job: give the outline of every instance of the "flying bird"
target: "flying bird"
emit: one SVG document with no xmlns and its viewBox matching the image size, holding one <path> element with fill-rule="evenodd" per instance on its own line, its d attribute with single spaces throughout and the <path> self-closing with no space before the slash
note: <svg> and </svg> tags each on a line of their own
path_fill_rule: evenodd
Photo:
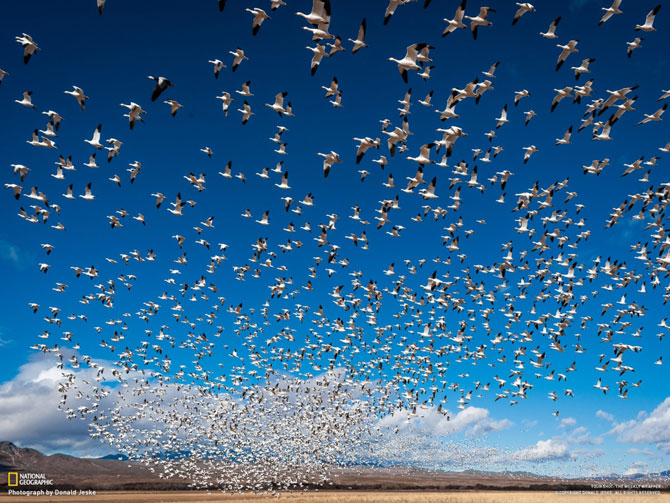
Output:
<svg viewBox="0 0 670 503">
<path fill-rule="evenodd" d="M 262 25 L 263 21 L 270 18 L 264 10 L 259 8 L 255 8 L 251 9 L 247 8 L 244 10 L 250 13 L 254 16 L 252 28 L 252 32 L 254 36 L 257 35 L 261 25 Z"/>
<path fill-rule="evenodd" d="M 622 0 L 614 0 L 611 6 L 606 8 L 605 6 L 600 9 L 605 11 L 598 24 L 600 26 L 609 20 L 613 16 L 617 14 L 621 14 L 623 12 L 619 9 Z"/>
<path fill-rule="evenodd" d="M 355 53 L 361 49 L 361 48 L 368 47 L 365 42 L 366 26 L 366 20 L 367 19 L 363 18 L 358 33 L 356 40 L 349 38 L 348 40 L 353 43 L 352 53 Z"/>
<path fill-rule="evenodd" d="M 72 96 L 76 99 L 80 106 L 83 112 L 85 110 L 85 101 L 90 98 L 85 95 L 84 91 L 80 88 L 74 85 L 72 91 L 67 90 L 63 92 Z"/>
<path fill-rule="evenodd" d="M 477 39 L 478 28 L 481 26 L 486 26 L 484 27 L 492 26 L 492 22 L 488 21 L 488 16 L 489 12 L 495 12 L 494 8 L 486 7 L 481 7 L 479 13 L 475 16 L 463 16 L 470 21 L 470 26 L 474 41 Z"/>
<path fill-rule="evenodd" d="M 462 0 L 454 15 L 453 19 L 444 18 L 443 21 L 448 23 L 442 33 L 442 38 L 449 34 L 453 32 L 459 28 L 466 28 L 466 26 L 463 22 L 466 4 L 466 0 Z"/>
<path fill-rule="evenodd" d="M 33 40 L 31 36 L 25 33 L 22 33 L 22 36 L 16 36 L 15 38 L 18 43 L 21 44 L 24 49 L 24 64 L 27 64 L 33 54 L 35 54 L 40 49 L 37 45 Z"/>
<path fill-rule="evenodd" d="M 516 12 L 511 25 L 515 25 L 517 23 L 521 16 L 528 12 L 535 12 L 535 7 L 531 4 L 527 2 L 521 3 L 516 1 L 516 5 L 519 7 Z"/>
<path fill-rule="evenodd" d="M 557 27 L 561 19 L 561 16 L 558 16 L 550 25 L 546 32 L 540 32 L 540 35 L 545 38 L 550 39 L 554 39 L 559 37 L 555 34 L 555 32 Z"/>
<path fill-rule="evenodd" d="M 404 82 L 408 83 L 408 70 L 418 70 L 421 68 L 417 63 L 418 53 L 428 44 L 422 43 L 418 44 L 413 44 L 407 47 L 405 56 L 400 60 L 390 57 L 387 59 L 397 64 L 399 71 Z"/>
<path fill-rule="evenodd" d="M 657 14 L 661 9 L 661 5 L 659 4 L 647 14 L 643 25 L 636 24 L 635 29 L 637 31 L 642 31 L 649 32 L 656 31 L 653 25 L 655 18 Z"/>
<path fill-rule="evenodd" d="M 148 76 L 149 79 L 154 80 L 156 84 L 152 93 L 151 100 L 152 102 L 156 100 L 168 87 L 174 87 L 171 81 L 164 77 L 160 77 Z"/>
</svg>

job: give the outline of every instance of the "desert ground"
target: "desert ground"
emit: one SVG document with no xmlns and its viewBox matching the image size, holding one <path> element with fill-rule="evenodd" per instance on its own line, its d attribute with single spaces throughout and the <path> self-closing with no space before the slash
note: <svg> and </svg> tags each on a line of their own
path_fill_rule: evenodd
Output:
<svg viewBox="0 0 670 503">
<path fill-rule="evenodd" d="M 427 491 L 379 491 L 375 492 L 361 491 L 311 491 L 306 493 L 292 492 L 283 492 L 279 498 L 270 495 L 242 494 L 229 494 L 198 492 L 178 492 L 99 492 L 94 496 L 27 497 L 0 495 L 0 503 L 11 502 L 41 502 L 77 503 L 90 502 L 123 503 L 245 503 L 279 500 L 294 503 L 464 503 L 532 503 L 540 502 L 557 503 L 670 503 L 670 494 L 650 491 L 642 492 L 628 491 L 621 493 L 594 493 L 580 492 L 570 493 L 548 492 L 482 491 L 461 492 Z"/>
</svg>

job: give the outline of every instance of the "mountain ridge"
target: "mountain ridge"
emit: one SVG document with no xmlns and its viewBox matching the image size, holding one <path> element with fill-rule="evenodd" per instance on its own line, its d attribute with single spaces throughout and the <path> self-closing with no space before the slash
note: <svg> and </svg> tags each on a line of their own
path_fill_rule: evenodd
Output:
<svg viewBox="0 0 670 503">
<path fill-rule="evenodd" d="M 611 476 L 587 479 L 572 479 L 539 475 L 526 472 L 494 472 L 471 469 L 451 472 L 435 471 L 413 468 L 359 466 L 334 468 L 329 471 L 333 482 L 325 486 L 330 489 L 383 490 L 418 489 L 429 490 L 522 489 L 541 490 L 584 489 L 593 490 L 593 481 L 618 481 L 625 484 L 639 484 L 641 480 L 662 481 L 663 490 L 670 490 L 670 470 L 652 474 L 632 474 L 628 476 Z M 36 449 L 19 447 L 8 441 L 0 441 L 0 472 L 21 471 L 46 474 L 48 479 L 54 479 L 54 488 L 71 489 L 123 490 L 183 490 L 192 489 L 189 480 L 178 478 L 167 480 L 140 462 L 128 460 L 125 456 L 112 454 L 101 458 L 82 458 L 58 453 L 46 455 Z M 0 475 L 0 490 L 7 490 L 7 478 Z"/>
</svg>

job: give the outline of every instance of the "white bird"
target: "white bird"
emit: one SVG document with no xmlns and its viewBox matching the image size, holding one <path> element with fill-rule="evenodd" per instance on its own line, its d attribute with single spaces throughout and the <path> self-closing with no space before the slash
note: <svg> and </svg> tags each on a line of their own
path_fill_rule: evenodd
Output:
<svg viewBox="0 0 670 503">
<path fill-rule="evenodd" d="M 644 124 L 653 121 L 662 121 L 661 117 L 665 111 L 667 107 L 667 103 L 662 107 L 652 114 L 644 114 L 645 118 L 636 124 L 639 125 Z"/>
<path fill-rule="evenodd" d="M 432 65 L 428 65 L 424 67 L 422 72 L 417 74 L 419 75 L 418 76 L 424 79 L 424 81 L 430 78 L 430 71 L 434 68 L 436 68 Z"/>
<path fill-rule="evenodd" d="M 96 158 L 96 153 L 94 153 L 89 157 L 89 161 L 85 163 L 82 164 L 90 168 L 99 168 L 99 167 L 96 163 L 95 156 Z"/>
<path fill-rule="evenodd" d="M 53 137 L 57 136 L 57 133 L 55 132 L 53 122 L 51 122 L 51 121 L 47 123 L 46 128 L 45 130 L 39 130 L 39 132 L 46 136 Z"/>
<path fill-rule="evenodd" d="M 573 126 L 572 128 L 572 124 L 564 134 L 562 138 L 557 138 L 556 141 L 556 145 L 565 145 L 570 144 L 570 139 L 572 132 Z"/>
<path fill-rule="evenodd" d="M 453 19 L 444 18 L 443 21 L 448 23 L 442 33 L 442 37 L 444 37 L 450 33 L 451 33 L 459 28 L 466 28 L 466 26 L 463 22 L 464 12 L 465 12 L 466 0 L 462 0 L 454 15 Z"/>
<path fill-rule="evenodd" d="M 557 106 L 560 101 L 568 97 L 572 97 L 572 93 L 573 88 L 568 86 L 561 89 L 554 89 L 557 93 L 557 94 L 552 101 L 551 110 L 553 112 Z"/>
<path fill-rule="evenodd" d="M 417 63 L 418 52 L 428 45 L 424 43 L 417 44 L 413 44 L 407 47 L 405 57 L 399 60 L 391 57 L 387 59 L 397 64 L 399 71 L 404 82 L 408 83 L 408 70 L 418 70 L 421 68 Z"/>
<path fill-rule="evenodd" d="M 318 43 L 315 47 L 305 46 L 308 50 L 312 51 L 313 54 L 310 65 L 310 71 L 312 76 L 315 74 L 320 64 L 323 57 L 329 56 L 325 50 L 325 46 Z"/>
<path fill-rule="evenodd" d="M 74 85 L 72 91 L 64 91 L 64 93 L 72 96 L 76 99 L 80 106 L 83 111 L 85 111 L 85 100 L 90 99 L 85 94 L 82 89 Z"/>
<path fill-rule="evenodd" d="M 491 78 L 495 78 L 495 72 L 497 68 L 500 64 L 500 61 L 498 61 L 492 65 L 491 66 L 488 71 L 484 71 L 482 72 L 486 77 Z"/>
<path fill-rule="evenodd" d="M 173 99 L 169 99 L 162 102 L 171 106 L 171 113 L 172 117 L 176 116 L 178 110 L 184 106 L 182 105 L 175 100 Z"/>
<path fill-rule="evenodd" d="M 347 40 L 353 43 L 352 53 L 355 53 L 361 49 L 369 46 L 365 43 L 366 25 L 366 20 L 364 17 L 359 28 L 358 34 L 355 40 L 350 38 Z"/>
<path fill-rule="evenodd" d="M 262 225 L 269 225 L 269 210 L 267 210 L 262 216 L 260 220 L 256 220 L 256 222 Z"/>
<path fill-rule="evenodd" d="M 129 104 L 122 103 L 119 105 L 129 110 L 128 114 L 124 114 L 124 117 L 128 117 L 129 121 L 129 126 L 131 130 L 134 129 L 135 124 L 137 120 L 143 122 L 143 118 L 142 115 L 147 113 L 141 106 L 131 101 Z"/>
<path fill-rule="evenodd" d="M 593 136 L 593 140 L 608 141 L 613 140 L 610 136 L 609 137 L 612 124 L 612 120 L 608 120 L 602 127 L 601 132 L 597 134 L 594 132 Z"/>
<path fill-rule="evenodd" d="M 660 3 L 653 9 L 648 13 L 645 19 L 645 23 L 642 25 L 636 25 L 635 28 L 636 31 L 645 31 L 647 32 L 656 31 L 653 25 L 655 18 L 661 7 Z"/>
<path fill-rule="evenodd" d="M 557 72 L 571 53 L 579 52 L 576 46 L 578 44 L 578 40 L 570 40 L 566 45 L 557 44 L 557 47 L 562 49 L 562 52 L 559 54 L 556 67 Z"/>
<path fill-rule="evenodd" d="M 296 15 L 303 17 L 308 23 L 314 26 L 323 24 L 328 25 L 330 24 L 331 9 L 330 0 L 313 0 L 311 13 L 307 14 L 300 12 L 296 12 Z"/>
<path fill-rule="evenodd" d="M 535 7 L 531 4 L 526 2 L 522 3 L 516 2 L 516 4 L 519 8 L 516 12 L 511 25 L 515 25 L 517 23 L 521 16 L 528 12 L 535 12 Z"/>
<path fill-rule="evenodd" d="M 492 22 L 488 21 L 488 16 L 489 12 L 495 12 L 494 8 L 486 7 L 481 7 L 479 13 L 475 17 L 468 16 L 464 16 L 464 18 L 470 20 L 470 26 L 474 40 L 478 39 L 477 38 L 478 27 L 483 26 L 492 26 Z"/>
<path fill-rule="evenodd" d="M 425 144 L 425 145 L 421 146 L 419 156 L 415 157 L 408 156 L 407 159 L 417 162 L 420 166 L 424 166 L 426 164 L 431 164 L 436 162 L 430 159 L 430 153 L 431 149 L 435 146 L 435 143 Z"/>
<path fill-rule="evenodd" d="M 642 37 L 637 37 L 631 42 L 626 42 L 627 46 L 628 46 L 627 51 L 627 57 L 630 58 L 634 50 L 639 48 L 642 47 L 641 41 L 645 39 Z"/>
<path fill-rule="evenodd" d="M 56 112 L 51 110 L 47 111 L 42 112 L 42 114 L 46 115 L 51 119 L 57 132 L 59 129 L 60 121 L 64 119 Z"/>
<path fill-rule="evenodd" d="M 225 171 L 217 173 L 226 178 L 232 179 L 233 178 L 232 171 L 232 161 L 229 161 L 224 168 L 224 170 Z"/>
<path fill-rule="evenodd" d="M 254 36 L 257 35 L 261 25 L 262 25 L 263 21 L 270 18 L 264 10 L 259 8 L 254 8 L 252 9 L 246 8 L 245 11 L 250 13 L 254 16 L 252 28 L 252 32 Z"/>
<path fill-rule="evenodd" d="M 31 169 L 26 166 L 21 164 L 10 164 L 10 165 L 13 169 L 13 173 L 16 174 L 18 173 L 20 177 L 21 182 L 24 182 L 27 174 L 30 170 Z"/>
<path fill-rule="evenodd" d="M 173 208 L 167 208 L 167 211 L 173 214 L 178 216 L 182 216 L 182 210 L 186 203 L 182 202 L 180 193 L 178 193 L 176 197 L 176 199 L 174 203 L 170 203 Z"/>
<path fill-rule="evenodd" d="M 156 77 L 150 75 L 148 78 L 155 81 L 156 84 L 152 93 L 151 100 L 152 102 L 156 100 L 168 87 L 174 87 L 174 84 L 168 79 L 162 76 Z"/>
<path fill-rule="evenodd" d="M 62 166 L 59 166 L 58 165 L 56 174 L 51 174 L 52 177 L 59 180 L 64 180 L 65 178 Z"/>
<path fill-rule="evenodd" d="M 284 172 L 282 178 L 281 183 L 279 184 L 275 184 L 276 187 L 286 190 L 291 188 L 288 184 L 288 172 Z"/>
<path fill-rule="evenodd" d="M 254 95 L 250 90 L 250 86 L 251 82 L 250 79 L 242 84 L 242 89 L 240 90 L 236 90 L 235 92 L 240 95 L 246 97 L 250 97 Z M 228 93 L 223 93 L 224 95 Z"/>
<path fill-rule="evenodd" d="M 425 200 L 431 199 L 435 199 L 439 197 L 435 194 L 436 178 L 435 176 L 430 183 L 427 188 L 423 189 L 420 190 L 419 193 L 423 198 Z"/>
<path fill-rule="evenodd" d="M 354 140 L 359 142 L 359 145 L 357 147 L 356 164 L 359 164 L 363 157 L 366 151 L 370 148 L 374 148 L 379 149 L 380 139 L 378 138 L 373 139 L 369 137 L 361 138 L 356 138 L 355 136 Z"/>
<path fill-rule="evenodd" d="M 426 96 L 423 100 L 420 100 L 418 101 L 421 105 L 429 107 L 433 106 L 433 103 L 432 105 L 431 101 L 433 94 L 433 90 L 431 90 Z"/>
<path fill-rule="evenodd" d="M 20 198 L 23 187 L 16 184 L 6 184 L 8 183 L 4 184 L 5 188 L 11 189 L 16 200 L 19 200 Z"/>
<path fill-rule="evenodd" d="M 5 76 L 9 75 L 9 73 L 5 71 L 0 68 L 0 84 L 1 84 Z"/>
<path fill-rule="evenodd" d="M 232 71 L 235 72 L 238 67 L 241 63 L 242 61 L 247 60 L 249 59 L 241 48 L 238 48 L 234 51 L 229 51 L 229 54 L 235 56 L 232 67 Z"/>
<path fill-rule="evenodd" d="M 496 128 L 497 129 L 509 121 L 507 118 L 507 104 L 505 104 L 501 112 L 500 117 L 496 118 L 495 120 L 497 121 Z"/>
<path fill-rule="evenodd" d="M 583 73 L 590 73 L 589 66 L 590 63 L 595 62 L 595 58 L 589 58 L 582 60 L 582 61 L 579 67 L 571 67 L 572 71 L 573 69 L 575 73 L 575 80 L 578 80 L 582 72 Z"/>
<path fill-rule="evenodd" d="M 329 43 L 327 44 L 331 49 L 329 53 L 328 54 L 329 57 L 332 56 L 338 52 L 343 51 L 345 50 L 343 46 L 342 45 L 342 41 L 340 37 L 336 37 L 334 43 Z"/>
<path fill-rule="evenodd" d="M 331 150 L 328 154 L 320 153 L 320 152 L 316 154 L 324 158 L 322 169 L 323 167 L 324 178 L 327 178 L 331 168 L 334 164 L 342 162 L 340 158 L 339 154 Z"/>
<path fill-rule="evenodd" d="M 325 97 L 327 98 L 333 96 L 339 95 L 341 92 L 338 88 L 339 83 L 336 76 L 334 76 L 329 86 L 328 87 L 324 86 L 320 87 L 326 91 L 326 93 Z"/>
<path fill-rule="evenodd" d="M 398 6 L 404 5 L 410 1 L 408 0 L 389 0 L 386 10 L 383 24 L 386 25 L 394 14 Z"/>
<path fill-rule="evenodd" d="M 284 107 L 284 99 L 288 93 L 286 92 L 282 92 L 275 95 L 275 100 L 273 104 L 266 103 L 265 106 L 266 106 L 277 112 L 280 117 L 288 111 Z"/>
<path fill-rule="evenodd" d="M 545 38 L 550 39 L 554 39 L 559 37 L 555 34 L 555 33 L 557 26 L 561 20 L 561 16 L 558 16 L 550 25 L 546 32 L 540 32 L 540 35 Z"/>
<path fill-rule="evenodd" d="M 31 99 L 32 91 L 25 91 L 27 92 L 23 92 L 23 99 L 21 100 L 13 100 L 17 103 L 21 105 L 26 107 L 35 109 L 36 108 L 34 104 L 33 105 Z"/>
<path fill-rule="evenodd" d="M 528 90 L 524 89 L 523 90 L 514 92 L 515 96 L 514 103 L 515 106 L 518 106 L 519 101 L 522 99 L 530 96 L 530 92 Z"/>
<path fill-rule="evenodd" d="M 102 125 L 100 123 L 96 128 L 93 133 L 93 135 L 91 140 L 84 140 L 85 142 L 98 149 L 102 149 L 102 145 L 103 146 L 100 142 Z"/>
<path fill-rule="evenodd" d="M 215 60 L 209 60 L 208 62 L 214 65 L 214 75 L 217 80 L 221 69 L 226 68 L 226 64 L 225 66 L 222 61 L 218 59 L 213 59 Z"/>
<path fill-rule="evenodd" d="M 600 26 L 607 21 L 614 15 L 623 13 L 619 8 L 622 0 L 614 0 L 611 6 L 606 8 L 605 6 L 600 9 L 605 11 L 597 26 Z"/>
<path fill-rule="evenodd" d="M 16 41 L 22 45 L 24 49 L 24 64 L 27 64 L 30 59 L 32 55 L 40 49 L 37 45 L 33 40 L 31 36 L 25 33 L 22 33 L 22 36 L 15 36 Z"/>
<path fill-rule="evenodd" d="M 534 145 L 532 145 L 527 147 L 523 147 L 524 152 L 525 151 L 523 163 L 526 164 L 530 158 L 532 154 L 538 151 L 537 147 Z"/>
<path fill-rule="evenodd" d="M 218 99 L 222 100 L 222 109 L 224 113 L 224 116 L 227 116 L 228 111 L 230 105 L 234 100 L 228 92 L 223 92 L 221 96 L 216 96 L 216 99 Z"/>
<path fill-rule="evenodd" d="M 251 108 L 248 102 L 245 100 L 243 103 L 243 109 L 238 109 L 238 111 L 242 113 L 242 123 L 244 126 L 252 115 L 255 115 L 255 113 L 251 111 Z"/>
<path fill-rule="evenodd" d="M 335 39 L 335 35 L 330 34 L 328 31 L 329 25 L 321 24 L 316 27 L 317 28 L 304 26 L 302 30 L 309 31 L 312 35 L 312 41 L 320 41 L 326 39 Z"/>
<path fill-rule="evenodd" d="M 87 186 L 85 188 L 84 194 L 79 196 L 80 198 L 91 201 L 95 199 L 95 196 L 92 194 L 91 189 L 91 182 L 89 182 Z"/>
</svg>

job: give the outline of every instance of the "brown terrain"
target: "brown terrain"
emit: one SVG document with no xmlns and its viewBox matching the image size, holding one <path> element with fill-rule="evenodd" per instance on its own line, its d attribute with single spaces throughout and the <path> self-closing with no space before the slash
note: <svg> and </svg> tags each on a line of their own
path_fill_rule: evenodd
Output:
<svg viewBox="0 0 670 503">
<path fill-rule="evenodd" d="M 642 479 L 608 480 L 584 480 L 543 477 L 530 474 L 508 474 L 485 472 L 436 472 L 414 469 L 357 467 L 353 468 L 333 468 L 330 473 L 333 483 L 325 487 L 309 487 L 309 493 L 287 492 L 283 495 L 298 503 L 324 503 L 350 501 L 371 502 L 375 501 L 406 502 L 481 502 L 513 501 L 520 503 L 539 501 L 539 490 L 553 501 L 590 502 L 618 501 L 621 496 L 629 503 L 637 501 L 669 501 L 670 481 L 666 476 L 655 480 Z M 9 442 L 0 442 L 0 502 L 17 501 L 17 496 L 6 495 L 9 489 L 41 489 L 30 487 L 8 488 L 8 472 L 44 473 L 55 484 L 44 489 L 74 490 L 74 494 L 35 498 L 18 497 L 22 501 L 61 501 L 65 502 L 96 501 L 196 502 L 203 501 L 245 502 L 265 498 L 270 495 L 226 495 L 218 491 L 189 491 L 188 480 L 179 479 L 164 480 L 143 465 L 135 462 L 105 459 L 83 459 L 61 454 L 45 455 L 34 449 L 20 448 Z M 95 490 L 95 495 L 77 495 L 80 490 Z"/>
</svg>

